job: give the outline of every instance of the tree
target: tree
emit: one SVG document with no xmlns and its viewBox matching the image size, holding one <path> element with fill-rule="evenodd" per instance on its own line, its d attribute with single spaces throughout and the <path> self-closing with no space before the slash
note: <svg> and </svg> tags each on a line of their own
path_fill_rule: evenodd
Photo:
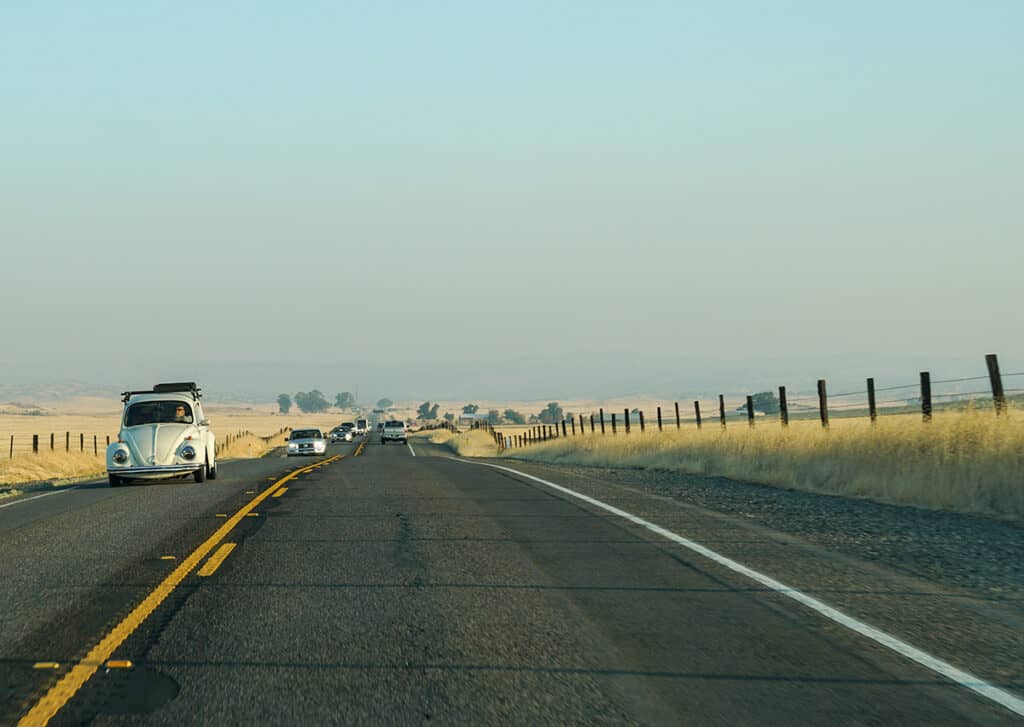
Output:
<svg viewBox="0 0 1024 727">
<path fill-rule="evenodd" d="M 526 423 L 526 420 L 523 414 L 509 408 L 503 412 L 503 417 L 508 421 L 513 424 L 521 425 Z"/>
<path fill-rule="evenodd" d="M 324 397 L 321 391 L 315 389 L 309 392 L 299 392 L 295 394 L 294 399 L 295 404 L 305 413 L 316 413 L 326 411 L 331 405 Z"/>
<path fill-rule="evenodd" d="M 287 414 L 292 406 L 292 398 L 287 394 L 282 393 L 277 398 L 277 403 L 281 414 Z"/>
<path fill-rule="evenodd" d="M 346 391 L 347 392 L 342 392 L 336 395 L 335 404 L 336 407 L 342 409 L 353 407 L 356 403 L 354 395 L 350 392 Z"/>
<path fill-rule="evenodd" d="M 392 407 L 394 403 L 393 401 L 387 398 L 382 398 L 377 401 L 377 407 L 381 409 L 386 409 Z"/>
<path fill-rule="evenodd" d="M 550 402 L 545 410 L 541 411 L 538 415 L 538 418 L 541 423 L 548 424 L 553 424 L 559 422 L 563 419 L 563 411 L 557 402 Z"/>
<path fill-rule="evenodd" d="M 501 418 L 498 410 L 493 409 L 488 411 L 487 418 L 487 422 L 492 425 L 499 424 Z"/>
<path fill-rule="evenodd" d="M 424 420 L 436 420 L 439 407 L 436 403 L 432 405 L 428 400 L 418 407 L 417 412 L 420 418 Z"/>
<path fill-rule="evenodd" d="M 479 406 L 475 404 L 466 404 L 462 410 L 464 414 L 476 414 L 479 409 Z"/>
<path fill-rule="evenodd" d="M 446 412 L 443 417 L 443 418 L 449 422 L 455 421 L 454 420 L 454 414 L 450 412 Z"/>
<path fill-rule="evenodd" d="M 780 404 L 775 394 L 771 391 L 766 391 L 753 394 L 752 399 L 755 410 L 761 411 L 765 413 L 776 413 L 780 411 Z"/>
</svg>

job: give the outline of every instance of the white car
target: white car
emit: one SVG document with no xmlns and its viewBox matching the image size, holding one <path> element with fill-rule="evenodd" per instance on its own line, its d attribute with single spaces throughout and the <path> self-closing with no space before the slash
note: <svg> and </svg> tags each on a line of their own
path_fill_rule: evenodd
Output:
<svg viewBox="0 0 1024 727">
<path fill-rule="evenodd" d="M 405 423 L 401 421 L 391 420 L 384 423 L 381 432 L 381 443 L 385 444 L 389 441 L 400 441 L 403 443 L 407 443 L 407 435 Z"/>
<path fill-rule="evenodd" d="M 312 455 L 324 455 L 326 452 L 327 441 L 320 430 L 310 428 L 308 429 L 295 429 L 291 432 L 287 445 L 287 456 Z"/>
<path fill-rule="evenodd" d="M 106 462 L 110 486 L 119 486 L 127 480 L 150 480 L 192 475 L 195 481 L 200 483 L 217 477 L 215 437 L 203 412 L 200 393 L 194 382 L 157 384 L 151 390 L 123 392 L 122 397 L 124 407 L 118 440 L 109 445 L 106 452 Z"/>
</svg>

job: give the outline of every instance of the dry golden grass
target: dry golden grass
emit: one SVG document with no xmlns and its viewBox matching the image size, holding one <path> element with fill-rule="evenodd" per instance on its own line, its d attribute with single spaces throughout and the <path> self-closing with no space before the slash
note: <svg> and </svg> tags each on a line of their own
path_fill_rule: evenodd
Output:
<svg viewBox="0 0 1024 727">
<path fill-rule="evenodd" d="M 0 459 L 0 485 L 8 485 L 45 480 L 71 480 L 88 477 L 105 475 L 105 458 L 94 456 L 91 451 L 84 454 L 77 452 L 66 453 L 62 451 L 56 452 L 45 451 L 37 455 L 28 454 L 8 459 Z"/>
<path fill-rule="evenodd" d="M 470 430 L 457 434 L 445 429 L 423 431 L 411 434 L 409 439 L 424 441 L 445 446 L 460 456 L 471 457 L 492 457 L 498 454 L 497 447 L 489 434 L 482 430 Z"/>
<path fill-rule="evenodd" d="M 544 462 L 601 466 L 642 466 L 737 479 L 818 492 L 867 497 L 887 501 L 1024 519 L 1024 412 L 1012 410 L 1000 418 L 990 411 L 967 410 L 960 412 L 940 412 L 927 424 L 918 415 L 882 416 L 873 427 L 867 418 L 836 419 L 827 431 L 814 421 L 797 421 L 786 430 L 777 424 L 759 421 L 754 429 L 735 424 L 724 430 L 711 423 L 699 431 L 691 426 L 677 432 L 674 426 L 663 433 L 652 431 L 603 436 L 599 434 L 562 438 L 523 449 L 509 450 L 505 455 Z"/>
</svg>

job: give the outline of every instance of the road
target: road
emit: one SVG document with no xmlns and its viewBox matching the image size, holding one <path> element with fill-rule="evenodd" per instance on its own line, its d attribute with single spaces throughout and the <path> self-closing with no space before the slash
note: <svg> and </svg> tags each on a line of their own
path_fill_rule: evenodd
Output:
<svg viewBox="0 0 1024 727">
<path fill-rule="evenodd" d="M 437 447 L 371 444 L 356 455 L 353 445 L 332 446 L 327 464 L 276 457 L 224 463 L 218 481 L 110 489 L 101 483 L 0 509 L 0 667 L 4 671 L 3 724 L 51 711 L 51 724 L 299 724 L 407 723 L 620 724 L 1019 724 L 1013 712 L 713 560 L 603 508 L 521 474 L 454 460 Z M 663 503 L 594 482 L 587 494 L 652 522 L 665 515 Z M 744 532 L 673 513 L 664 526 L 710 546 Z M 66 686 L 84 673 L 81 689 Z M 210 574 L 188 566 L 190 556 Z"/>
</svg>

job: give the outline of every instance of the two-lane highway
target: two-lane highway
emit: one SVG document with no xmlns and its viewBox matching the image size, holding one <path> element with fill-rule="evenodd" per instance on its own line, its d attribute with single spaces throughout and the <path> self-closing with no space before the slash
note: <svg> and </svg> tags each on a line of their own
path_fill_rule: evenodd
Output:
<svg viewBox="0 0 1024 727">
<path fill-rule="evenodd" d="M 22 561 L 15 587 L 23 598 L 73 598 L 73 608 L 42 604 L 31 625 L 0 643 L 11 690 L 7 720 L 23 716 L 119 627 L 130 631 L 79 690 L 60 703 L 53 723 L 250 723 L 281 724 L 418 723 L 905 724 L 1014 723 L 1012 713 L 792 601 L 637 525 L 521 475 L 452 460 L 438 448 L 375 444 L 279 483 L 281 474 L 254 464 L 217 498 L 169 488 L 137 493 L 137 521 L 124 522 L 129 538 L 118 550 L 107 498 L 1 530 L 5 549 L 13 542 Z M 205 544 L 209 546 L 193 571 L 168 590 L 154 611 L 136 624 L 131 616 L 176 566 Z M 69 552 L 95 540 L 124 557 L 118 564 L 88 563 L 77 594 L 71 569 L 89 560 Z M 61 536 L 68 545 L 32 562 L 30 550 Z M 211 545 L 218 514 L 235 524 Z M 60 664 L 51 670 L 33 668 L 41 661 Z"/>
</svg>

